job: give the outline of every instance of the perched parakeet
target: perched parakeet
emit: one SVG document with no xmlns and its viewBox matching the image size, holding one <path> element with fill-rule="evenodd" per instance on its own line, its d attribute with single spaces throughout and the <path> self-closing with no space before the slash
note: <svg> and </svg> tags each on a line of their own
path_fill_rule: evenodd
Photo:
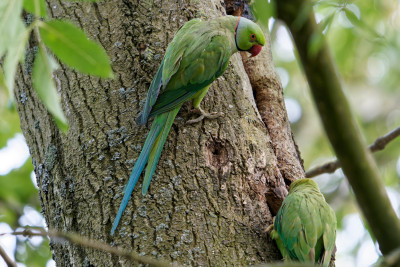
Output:
<svg viewBox="0 0 400 267">
<path fill-rule="evenodd" d="M 188 100 L 193 100 L 193 106 L 199 109 L 201 101 L 207 92 L 211 83 L 224 73 L 227 67 L 230 57 L 238 51 L 248 51 L 253 56 L 259 54 L 265 42 L 265 37 L 260 27 L 252 21 L 242 17 L 226 16 L 207 21 L 203 21 L 199 19 L 194 19 L 186 23 L 177 33 L 169 45 L 159 68 L 150 86 L 142 112 L 136 120 L 137 124 L 144 125 L 151 118 L 155 117 L 139 157 L 136 162 L 129 179 L 119 210 L 112 227 L 111 234 L 113 234 L 119 222 L 133 190 L 147 162 L 141 194 L 145 195 L 147 191 L 165 142 L 175 117 L 184 102 Z"/>
<path fill-rule="evenodd" d="M 328 267 L 335 246 L 336 232 L 336 217 L 334 212 L 326 202 L 317 185 L 312 179 L 300 179 L 295 181 L 291 184 L 289 192 L 276 216 L 271 237 L 275 240 L 280 251 L 285 260 L 292 260 L 296 261 L 318 263 Z"/>
</svg>

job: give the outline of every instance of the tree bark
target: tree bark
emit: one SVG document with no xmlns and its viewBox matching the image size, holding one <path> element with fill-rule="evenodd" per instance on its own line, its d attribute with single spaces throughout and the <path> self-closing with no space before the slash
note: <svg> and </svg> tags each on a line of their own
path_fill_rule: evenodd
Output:
<svg viewBox="0 0 400 267">
<path fill-rule="evenodd" d="M 141 184 L 135 189 L 115 235 L 110 237 L 110 229 L 121 201 L 123 189 L 144 142 L 149 128 L 137 126 L 134 121 L 143 106 L 149 85 L 175 32 L 187 21 L 195 17 L 212 18 L 225 14 L 225 8 L 217 0 L 197 1 L 191 0 L 159 1 L 110 0 L 97 3 L 73 3 L 65 1 L 48 0 L 48 9 L 53 18 L 68 18 L 84 29 L 89 36 L 102 44 L 111 58 L 116 79 L 104 80 L 74 72 L 63 65 L 54 75 L 62 100 L 62 105 L 71 126 L 66 134 L 61 133 L 31 87 L 32 58 L 37 48 L 31 46 L 28 50 L 26 65 L 20 70 L 16 91 L 16 98 L 22 129 L 30 149 L 40 192 L 44 215 L 49 227 L 60 231 L 73 232 L 136 251 L 144 255 L 193 266 L 239 266 L 281 259 L 280 253 L 265 231 L 280 204 L 271 201 L 271 195 L 286 195 L 287 183 L 304 175 L 300 158 L 297 154 L 284 107 L 283 94 L 271 61 L 269 43 L 263 51 L 265 62 L 254 63 L 273 83 L 265 85 L 267 100 L 278 103 L 263 111 L 263 120 L 258 111 L 251 84 L 257 83 L 247 67 L 251 80 L 247 75 L 239 54 L 234 55 L 225 74 L 214 82 L 202 103 L 204 110 L 224 112 L 224 116 L 216 120 L 206 120 L 194 125 L 185 125 L 185 121 L 194 117 L 188 113 L 192 103 L 185 104 L 175 120 L 158 165 L 147 195 L 143 197 L 140 191 Z M 50 242 L 58 266 L 129 266 L 134 264 L 109 254 L 64 243 Z M 286 150 L 292 155 L 289 160 L 282 160 Z"/>
</svg>

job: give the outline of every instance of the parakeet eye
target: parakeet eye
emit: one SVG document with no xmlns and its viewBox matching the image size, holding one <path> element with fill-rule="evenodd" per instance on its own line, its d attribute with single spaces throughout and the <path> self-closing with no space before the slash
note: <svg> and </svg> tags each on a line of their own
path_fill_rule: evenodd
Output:
<svg viewBox="0 0 400 267">
<path fill-rule="evenodd" d="M 256 40 L 256 36 L 253 32 L 251 35 L 250 33 L 250 41 L 255 41 Z"/>
</svg>

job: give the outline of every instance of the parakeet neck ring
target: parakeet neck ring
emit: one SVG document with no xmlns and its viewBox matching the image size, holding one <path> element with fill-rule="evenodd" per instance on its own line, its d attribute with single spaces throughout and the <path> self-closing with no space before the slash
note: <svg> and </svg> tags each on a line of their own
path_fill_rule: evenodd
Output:
<svg viewBox="0 0 400 267">
<path fill-rule="evenodd" d="M 237 39 L 237 29 L 238 29 L 241 17 L 239 15 L 234 31 L 234 36 L 236 48 L 240 51 L 247 51 L 242 49 L 238 46 Z"/>
</svg>

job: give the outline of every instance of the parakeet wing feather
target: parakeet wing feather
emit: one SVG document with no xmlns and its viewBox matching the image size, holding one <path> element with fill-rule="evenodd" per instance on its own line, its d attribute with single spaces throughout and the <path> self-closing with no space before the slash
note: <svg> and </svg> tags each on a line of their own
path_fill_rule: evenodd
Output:
<svg viewBox="0 0 400 267">
<path fill-rule="evenodd" d="M 144 105 L 143 109 L 139 116 L 137 117 L 136 122 L 140 125 L 146 124 L 153 106 L 155 103 L 161 90 L 165 87 L 172 76 L 178 71 L 182 57 L 185 51 L 185 46 L 179 45 L 191 31 L 192 26 L 201 22 L 201 19 L 193 19 L 182 26 L 177 33 L 174 38 L 169 45 L 162 61 L 155 76 L 154 77 L 148 91 L 146 101 Z"/>
<path fill-rule="evenodd" d="M 150 117 L 157 115 L 164 112 L 169 111 L 180 105 L 184 102 L 192 98 L 195 94 L 208 85 L 223 73 L 227 66 L 230 56 L 230 52 L 229 41 L 226 36 L 220 35 L 216 35 L 212 37 L 210 42 L 202 42 L 203 47 L 193 49 L 193 46 L 189 46 L 184 52 L 181 60 L 179 68 L 175 74 L 170 79 L 167 86 L 162 91 L 152 109 Z"/>
<path fill-rule="evenodd" d="M 164 64 L 164 59 L 163 59 L 155 76 L 149 88 L 147 95 L 146 101 L 144 105 L 143 109 L 139 116 L 137 117 L 136 122 L 137 124 L 142 125 L 146 124 L 150 114 L 150 112 L 158 97 L 161 88 L 163 84 L 162 83 L 162 72 Z"/>
<path fill-rule="evenodd" d="M 327 205 L 329 204 L 323 203 L 327 206 L 323 208 L 324 212 L 324 214 L 320 217 L 324 218 L 322 222 L 324 226 L 323 243 L 324 248 L 324 252 L 321 259 L 323 266 L 327 267 L 328 266 L 333 252 L 335 247 L 336 233 L 336 227 L 337 223 L 335 214 L 333 210 Z"/>
</svg>

